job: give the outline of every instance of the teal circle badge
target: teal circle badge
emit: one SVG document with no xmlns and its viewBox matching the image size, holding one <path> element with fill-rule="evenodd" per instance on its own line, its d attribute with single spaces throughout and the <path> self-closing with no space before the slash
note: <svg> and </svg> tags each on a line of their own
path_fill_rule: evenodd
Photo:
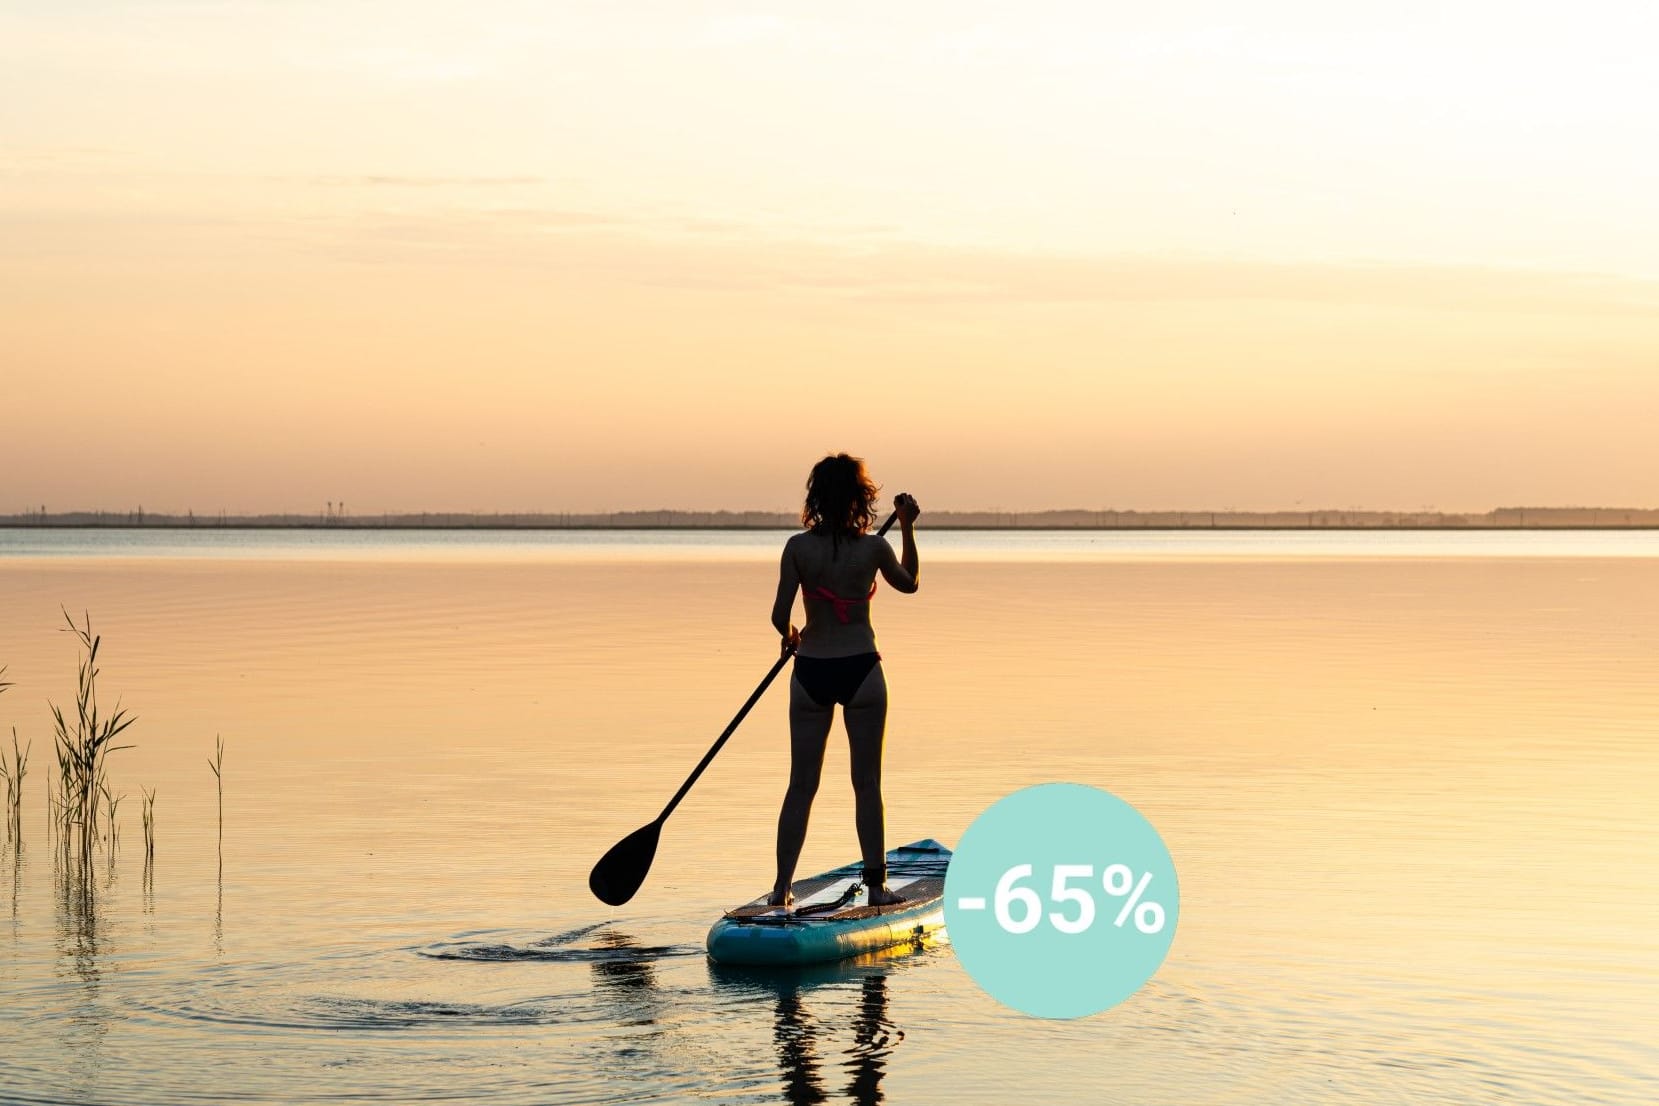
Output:
<svg viewBox="0 0 1659 1106">
<path fill-rule="evenodd" d="M 1047 1018 L 1076 1018 L 1104 1011 L 1134 994 L 1161 966 L 1172 943 L 1180 908 L 1174 861 L 1155 828 L 1132 805 L 1096 787 L 1054 782 L 1020 790 L 993 804 L 968 827 L 952 857 L 945 882 L 945 918 L 951 944 L 968 974 L 994 999 L 1026 1013 Z"/>
</svg>

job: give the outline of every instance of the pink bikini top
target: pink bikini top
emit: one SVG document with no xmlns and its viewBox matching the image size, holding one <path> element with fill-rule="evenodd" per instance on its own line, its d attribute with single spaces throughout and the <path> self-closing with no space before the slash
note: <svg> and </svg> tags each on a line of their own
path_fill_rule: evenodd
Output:
<svg viewBox="0 0 1659 1106">
<path fill-rule="evenodd" d="M 831 603 L 840 622 L 844 624 L 849 623 L 848 610 L 854 604 L 867 604 L 876 592 L 876 584 L 873 580 L 868 594 L 862 598 L 847 598 L 839 596 L 824 585 L 809 589 L 803 582 L 802 591 L 804 596 Z"/>
</svg>

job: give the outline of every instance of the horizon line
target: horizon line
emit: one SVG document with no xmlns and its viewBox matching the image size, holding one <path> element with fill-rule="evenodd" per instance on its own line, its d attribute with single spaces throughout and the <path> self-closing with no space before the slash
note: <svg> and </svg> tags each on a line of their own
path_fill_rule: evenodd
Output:
<svg viewBox="0 0 1659 1106">
<path fill-rule="evenodd" d="M 1562 507 L 1518 506 L 1476 511 L 1403 510 L 1356 508 L 1245 510 L 1143 509 L 935 510 L 923 512 L 921 528 L 946 529 L 1321 529 L 1431 528 L 1436 529 L 1545 528 L 1659 528 L 1659 508 L 1566 506 Z M 90 510 L 57 512 L 35 511 L 0 516 L 0 528 L 219 529 L 479 529 L 483 530 L 724 529 L 796 530 L 801 526 L 798 513 L 772 510 L 695 510 L 675 509 L 596 511 L 389 511 L 354 515 L 331 503 L 321 512 L 195 513 Z"/>
</svg>

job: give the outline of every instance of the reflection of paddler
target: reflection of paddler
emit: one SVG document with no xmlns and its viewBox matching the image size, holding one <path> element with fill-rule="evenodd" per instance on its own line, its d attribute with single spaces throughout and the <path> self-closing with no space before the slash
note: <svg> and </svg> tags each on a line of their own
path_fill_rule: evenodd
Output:
<svg viewBox="0 0 1659 1106">
<path fill-rule="evenodd" d="M 888 1003 L 887 978 L 884 974 L 865 977 L 861 991 L 858 1012 L 854 1020 L 854 1048 L 848 1051 L 854 1059 L 847 1062 L 851 1072 L 847 1093 L 852 1100 L 861 1104 L 882 1102 L 880 1084 L 884 1071 L 884 1057 L 894 1035 L 902 1036 L 887 1019 Z"/>
<path fill-rule="evenodd" d="M 774 1029 L 774 1039 L 780 1067 L 785 1100 L 792 1104 L 822 1103 L 827 1097 L 819 1071 L 820 1064 L 814 1023 L 802 1004 L 800 987 L 779 988 L 777 996 Z"/>
<path fill-rule="evenodd" d="M 830 994 L 844 994 L 853 981 L 860 983 L 857 1004 L 851 1022 L 854 1045 L 841 1051 L 848 1058 L 840 1063 L 849 1072 L 842 1095 L 860 1106 L 874 1106 L 885 1101 L 881 1087 L 888 1051 L 904 1034 L 888 1018 L 888 972 L 881 966 L 894 958 L 874 953 L 854 961 L 792 969 L 756 971 L 710 964 L 711 974 L 719 984 L 771 993 L 775 1003 L 774 1039 L 785 1101 L 795 1106 L 831 1101 L 823 1069 L 828 1037 L 849 1026 L 822 1016 L 828 1001 L 810 1001 L 809 992 L 817 991 L 819 1000 L 827 1000 Z"/>
<path fill-rule="evenodd" d="M 888 701 L 886 682 L 869 615 L 878 572 L 899 593 L 914 593 L 918 586 L 918 558 L 912 526 L 921 511 L 912 497 L 900 493 L 893 502 L 902 533 L 903 555 L 896 555 L 887 540 L 870 532 L 878 490 L 859 460 L 844 453 L 823 458 L 810 473 L 802 516 L 804 531 L 787 540 L 771 619 L 786 653 L 796 653 L 790 703 L 791 771 L 779 818 L 773 905 L 790 906 L 790 887 L 805 838 L 836 704 L 841 704 L 850 746 L 856 827 L 864 866 L 863 877 L 872 906 L 903 901 L 886 887 L 881 761 Z M 800 630 L 790 620 L 797 591 L 801 594 L 806 620 Z"/>
</svg>

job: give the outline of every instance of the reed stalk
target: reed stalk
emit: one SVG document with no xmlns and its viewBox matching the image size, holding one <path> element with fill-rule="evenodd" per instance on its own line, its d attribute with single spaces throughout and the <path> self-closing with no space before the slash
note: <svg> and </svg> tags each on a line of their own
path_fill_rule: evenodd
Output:
<svg viewBox="0 0 1659 1106">
<path fill-rule="evenodd" d="M 154 858 L 154 836 L 155 818 L 154 811 L 156 790 L 141 788 L 141 817 L 143 830 L 145 861 L 147 867 Z"/>
<path fill-rule="evenodd" d="M 117 817 L 117 811 L 120 803 L 126 795 L 112 795 L 107 786 L 100 780 L 100 790 L 105 802 L 105 812 L 106 838 L 112 859 L 118 844 L 119 831 Z"/>
<path fill-rule="evenodd" d="M 4 775 L 7 786 L 6 809 L 7 843 L 21 843 L 21 804 L 22 782 L 26 772 L 27 753 L 18 749 L 17 733 L 15 727 L 12 731 L 13 741 L 13 760 L 9 764 L 0 750 L 0 775 Z M 4 679 L 6 667 L 0 665 L 0 694 L 14 684 Z"/>
<path fill-rule="evenodd" d="M 218 802 L 218 839 L 220 863 L 222 868 L 223 814 L 223 786 L 222 773 L 224 746 L 222 735 L 216 735 L 216 756 L 208 761 L 209 766 L 215 776 Z"/>
<path fill-rule="evenodd" d="M 26 776 L 28 755 L 32 748 L 32 740 L 27 747 L 20 748 L 16 728 L 12 728 L 12 757 L 9 764 L 0 750 L 0 774 L 4 774 L 7 785 L 7 797 L 6 816 L 8 844 L 15 843 L 20 846 L 22 838 L 21 806 L 23 781 Z"/>
</svg>

